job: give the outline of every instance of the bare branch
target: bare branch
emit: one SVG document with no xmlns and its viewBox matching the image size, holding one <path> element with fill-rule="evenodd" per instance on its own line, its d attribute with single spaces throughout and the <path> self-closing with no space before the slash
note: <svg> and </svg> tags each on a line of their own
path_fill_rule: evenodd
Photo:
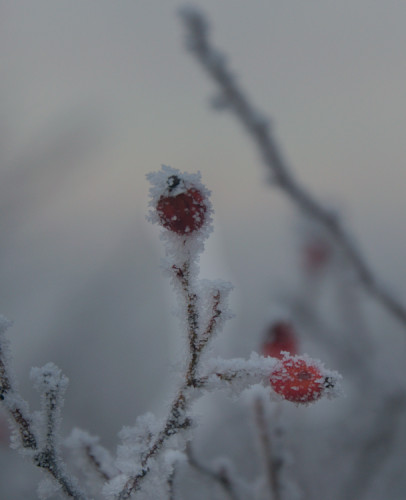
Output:
<svg viewBox="0 0 406 500">
<path fill-rule="evenodd" d="M 406 308 L 377 279 L 360 251 L 342 225 L 339 219 L 325 207 L 302 186 L 297 181 L 291 173 L 274 139 L 267 119 L 257 112 L 247 97 L 237 84 L 232 74 L 227 68 L 224 55 L 213 47 L 208 38 L 208 24 L 205 18 L 198 10 L 188 8 L 181 11 L 181 16 L 187 29 L 186 46 L 206 71 L 210 77 L 218 86 L 220 90 L 219 100 L 222 109 L 228 109 L 237 119 L 241 123 L 256 145 L 264 163 L 270 170 L 273 184 L 281 189 L 294 205 L 324 227 L 334 239 L 336 243 L 343 251 L 365 291 L 381 304 L 388 312 L 406 327 Z"/>
</svg>

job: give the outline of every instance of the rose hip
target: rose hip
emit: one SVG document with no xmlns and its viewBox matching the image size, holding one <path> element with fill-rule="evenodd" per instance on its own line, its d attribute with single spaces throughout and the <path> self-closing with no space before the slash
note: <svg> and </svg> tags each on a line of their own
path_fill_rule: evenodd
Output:
<svg viewBox="0 0 406 500">
<path fill-rule="evenodd" d="M 161 224 L 167 229 L 181 235 L 186 235 L 198 230 L 202 227 L 205 221 L 205 216 L 207 208 L 205 203 L 205 199 L 203 195 L 199 190 L 192 186 L 178 194 L 172 194 L 179 184 L 181 180 L 176 176 L 171 176 L 168 180 L 168 194 L 162 195 L 158 201 L 156 208 Z"/>
<path fill-rule="evenodd" d="M 270 381 L 272 387 L 276 393 L 282 396 L 286 400 L 297 403 L 306 403 L 315 401 L 320 398 L 327 383 L 329 384 L 332 382 L 326 380 L 318 368 L 305 360 L 300 358 L 286 356 L 280 360 L 271 374 Z"/>
</svg>

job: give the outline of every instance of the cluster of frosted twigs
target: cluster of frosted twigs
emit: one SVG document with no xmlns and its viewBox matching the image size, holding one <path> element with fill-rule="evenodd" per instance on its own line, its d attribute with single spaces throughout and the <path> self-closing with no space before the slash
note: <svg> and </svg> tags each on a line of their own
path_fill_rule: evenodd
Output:
<svg viewBox="0 0 406 500">
<path fill-rule="evenodd" d="M 325 369 L 321 363 L 306 356 L 297 356 L 288 332 L 280 327 L 279 336 L 284 339 L 285 352 L 270 349 L 264 356 L 253 353 L 249 359 L 235 359 L 227 360 L 205 356 L 207 345 L 231 315 L 226 304 L 231 285 L 219 280 L 211 281 L 198 279 L 198 258 L 204 247 L 204 241 L 212 230 L 212 210 L 209 190 L 201 183 L 200 174 L 186 174 L 164 165 L 161 170 L 148 176 L 151 183 L 151 195 L 149 220 L 163 227 L 161 237 L 165 244 L 166 254 L 166 269 L 180 298 L 188 354 L 181 381 L 165 419 L 160 420 L 149 414 L 138 417 L 134 427 L 125 427 L 120 434 L 121 443 L 114 458 L 98 443 L 98 439 L 75 429 L 67 443 L 80 458 L 85 473 L 94 478 L 93 485 L 105 483 L 100 489 L 107 498 L 126 500 L 141 490 L 152 498 L 164 497 L 168 488 L 173 488 L 173 472 L 177 462 L 183 460 L 196 465 L 188 445 L 193 424 L 192 404 L 203 392 L 226 388 L 236 393 L 256 384 L 268 387 L 269 396 L 277 400 L 286 400 L 299 404 L 308 404 L 324 396 L 332 397 L 338 394 L 338 374 Z M 14 426 L 13 445 L 18 448 L 37 466 L 47 472 L 51 481 L 41 486 L 40 497 L 47 498 L 57 487 L 68 497 L 80 500 L 89 499 L 95 494 L 93 490 L 86 492 L 68 471 L 62 459 L 59 433 L 60 415 L 67 379 L 53 363 L 32 371 L 35 386 L 41 394 L 41 410 L 31 413 L 27 403 L 20 397 L 10 372 L 10 361 L 5 335 L 7 323 L 4 319 L 0 326 L 0 398 Z"/>
</svg>

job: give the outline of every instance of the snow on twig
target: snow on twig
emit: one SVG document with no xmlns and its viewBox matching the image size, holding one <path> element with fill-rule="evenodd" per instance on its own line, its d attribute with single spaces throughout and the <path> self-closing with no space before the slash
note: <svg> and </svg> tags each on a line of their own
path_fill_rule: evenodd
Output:
<svg viewBox="0 0 406 500">
<path fill-rule="evenodd" d="M 52 363 L 47 363 L 43 368 L 32 368 L 31 373 L 35 388 L 41 393 L 41 411 L 36 414 L 36 425 L 38 440 L 38 449 L 33 458 L 34 463 L 39 467 L 49 472 L 59 485 L 66 495 L 79 500 L 84 500 L 88 497 L 77 487 L 77 482 L 67 471 L 60 452 L 60 430 L 61 410 L 63 403 L 63 397 L 68 385 L 68 380 L 57 366 Z M 46 490 L 42 495 L 46 498 Z"/>
<path fill-rule="evenodd" d="M 229 499 L 230 500 L 239 500 L 239 497 L 236 490 L 237 490 L 236 485 L 234 484 L 228 467 L 224 463 L 221 468 L 214 469 L 208 467 L 200 462 L 195 456 L 192 450 L 190 442 L 188 442 L 186 449 L 186 453 L 189 465 L 196 469 L 199 473 L 209 478 L 221 486 L 224 491 Z"/>
<path fill-rule="evenodd" d="M 12 439 L 13 446 L 21 451 L 25 456 L 29 457 L 36 466 L 46 471 L 53 477 L 57 484 L 66 495 L 77 500 L 87 500 L 86 496 L 78 487 L 74 478 L 68 473 L 60 455 L 59 446 L 59 435 L 60 413 L 63 402 L 63 395 L 68 383 L 67 379 L 54 364 L 49 363 L 42 368 L 34 368 L 31 375 L 34 380 L 34 384 L 41 394 L 41 411 L 31 414 L 27 403 L 19 394 L 12 379 L 10 364 L 10 355 L 5 332 L 10 323 L 1 316 L 0 321 L 0 398 L 3 402 L 15 429 Z M 42 498 L 46 498 L 54 489 L 55 483 L 40 489 Z"/>
<path fill-rule="evenodd" d="M 101 446 L 99 437 L 93 436 L 80 429 L 74 428 L 71 433 L 64 443 L 74 454 L 76 461 L 80 465 L 81 469 L 90 480 L 96 475 L 103 481 L 108 481 L 118 474 L 118 470 L 114 464 L 114 460 L 108 450 Z"/>
</svg>

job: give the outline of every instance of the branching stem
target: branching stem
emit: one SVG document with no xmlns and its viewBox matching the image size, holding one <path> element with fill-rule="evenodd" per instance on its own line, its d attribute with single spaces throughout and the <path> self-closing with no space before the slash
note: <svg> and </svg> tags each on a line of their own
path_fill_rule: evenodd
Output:
<svg viewBox="0 0 406 500">
<path fill-rule="evenodd" d="M 63 491 L 67 496 L 77 500 L 86 500 L 87 498 L 85 494 L 77 488 L 72 479 L 65 470 L 63 463 L 58 455 L 55 445 L 56 412 L 58 407 L 58 396 L 59 386 L 44 393 L 45 405 L 46 430 L 45 445 L 40 450 L 39 445 L 39 441 L 32 427 L 32 420 L 28 410 L 24 409 L 29 406 L 13 388 L 0 346 L 0 398 L 4 400 L 5 406 L 10 416 L 14 422 L 19 433 L 23 448 L 34 451 L 33 460 L 35 465 L 49 472 L 60 485 Z"/>
<path fill-rule="evenodd" d="M 193 286 L 190 270 L 190 261 L 186 261 L 181 267 L 173 266 L 174 275 L 182 287 L 186 307 L 189 347 L 189 362 L 185 374 L 184 381 L 176 397 L 172 403 L 166 422 L 154 441 L 144 453 L 141 463 L 141 471 L 128 479 L 116 500 L 127 500 L 133 493 L 139 489 L 143 480 L 149 472 L 149 461 L 160 452 L 167 440 L 180 431 L 188 429 L 192 424 L 192 419 L 185 414 L 190 404 L 192 391 L 201 386 L 196 375 L 200 356 L 207 341 L 201 343 L 199 337 L 199 317 L 197 305 L 198 298 Z M 220 296 L 214 298 L 213 316 L 210 321 L 205 333 L 209 336 L 213 332 L 216 318 L 222 313 L 218 308 Z"/>
</svg>

